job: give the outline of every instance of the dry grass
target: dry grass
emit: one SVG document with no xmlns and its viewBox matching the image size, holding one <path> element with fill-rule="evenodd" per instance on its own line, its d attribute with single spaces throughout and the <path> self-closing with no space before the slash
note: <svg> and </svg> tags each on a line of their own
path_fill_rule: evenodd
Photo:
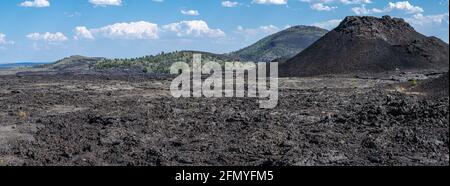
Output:
<svg viewBox="0 0 450 186">
<path fill-rule="evenodd" d="M 28 116 L 27 112 L 23 111 L 19 111 L 18 114 L 18 115 L 20 119 L 24 119 L 28 118 Z"/>
</svg>

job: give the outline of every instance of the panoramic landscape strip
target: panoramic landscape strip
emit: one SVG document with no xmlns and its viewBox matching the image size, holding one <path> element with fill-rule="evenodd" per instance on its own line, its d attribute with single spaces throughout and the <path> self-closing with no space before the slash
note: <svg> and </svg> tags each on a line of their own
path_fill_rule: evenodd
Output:
<svg viewBox="0 0 450 186">
<path fill-rule="evenodd" d="M 449 166 L 449 79 L 448 0 L 417 1 L 351 0 L 243 0 L 223 1 L 185 0 L 181 1 L 157 0 L 142 1 L 134 0 L 10 0 L 0 2 L 0 166 L 239 166 L 262 167 L 337 166 Z M 211 181 L 213 174 L 196 174 L 198 183 Z M 180 169 L 170 178 L 188 179 L 185 169 Z M 251 179 L 266 176 L 268 172 L 244 172 Z M 271 178 L 279 179 L 276 170 Z"/>
</svg>

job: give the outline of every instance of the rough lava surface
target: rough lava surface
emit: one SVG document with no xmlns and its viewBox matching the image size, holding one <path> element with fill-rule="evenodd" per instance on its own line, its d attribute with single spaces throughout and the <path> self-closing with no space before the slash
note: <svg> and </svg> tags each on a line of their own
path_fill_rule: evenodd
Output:
<svg viewBox="0 0 450 186">
<path fill-rule="evenodd" d="M 32 73 L 26 74 L 0 76 L 0 155 L 0 165 L 75 165 L 80 166 L 103 165 L 137 166 L 204 165 L 300 166 L 321 165 L 432 165 L 449 166 L 449 96 L 423 99 L 422 95 L 390 89 L 388 85 L 394 86 L 399 82 L 391 78 L 348 78 L 340 77 L 280 78 L 280 104 L 274 109 L 259 109 L 258 99 L 250 98 L 182 98 L 178 99 L 171 97 L 168 89 L 171 78 L 147 75 L 105 74 Z"/>
</svg>

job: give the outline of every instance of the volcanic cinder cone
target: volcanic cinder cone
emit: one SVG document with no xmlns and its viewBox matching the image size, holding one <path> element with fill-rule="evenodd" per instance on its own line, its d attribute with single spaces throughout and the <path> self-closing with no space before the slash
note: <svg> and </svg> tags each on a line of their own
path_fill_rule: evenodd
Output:
<svg viewBox="0 0 450 186">
<path fill-rule="evenodd" d="M 360 17 L 352 16 L 344 19 L 339 26 L 330 32 L 299 54 L 280 66 L 280 76 L 310 76 L 332 74 L 345 74 L 392 71 L 398 69 L 403 70 L 444 69 L 448 69 L 449 65 L 449 45 L 436 37 L 427 37 L 417 32 L 407 23 L 402 19 L 385 16 L 381 18 L 371 17 Z"/>
</svg>

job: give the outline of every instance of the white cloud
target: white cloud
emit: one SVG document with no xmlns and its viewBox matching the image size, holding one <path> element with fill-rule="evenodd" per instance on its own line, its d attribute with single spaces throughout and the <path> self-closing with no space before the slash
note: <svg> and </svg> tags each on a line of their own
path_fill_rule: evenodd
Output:
<svg viewBox="0 0 450 186">
<path fill-rule="evenodd" d="M 87 29 L 85 30 L 80 26 L 80 31 L 84 31 L 84 34 L 89 37 L 89 32 L 93 39 L 95 35 L 99 35 L 107 38 L 114 39 L 129 39 L 133 40 L 152 39 L 158 39 L 159 37 L 158 33 L 159 31 L 158 25 L 156 24 L 143 21 L 138 22 L 122 23 L 118 23 L 99 28 L 91 29 Z M 80 32 L 79 36 L 83 36 Z"/>
<path fill-rule="evenodd" d="M 279 29 L 279 28 L 273 25 L 268 25 L 266 26 L 260 26 L 259 29 L 266 33 L 274 33 L 280 30 Z"/>
<path fill-rule="evenodd" d="M 25 1 L 19 4 L 19 6 L 24 7 L 35 7 L 37 8 L 50 7 L 50 2 L 47 0 L 31 0 L 33 1 L 29 0 L 31 1 Z"/>
<path fill-rule="evenodd" d="M 181 10 L 181 12 L 183 15 L 196 16 L 200 15 L 198 11 L 196 10 Z"/>
<path fill-rule="evenodd" d="M 79 12 L 64 12 L 64 15 L 70 18 L 76 17 L 80 17 L 82 14 Z"/>
<path fill-rule="evenodd" d="M 90 3 L 95 5 L 96 6 L 121 6 L 122 4 L 122 0 L 89 0 Z"/>
<path fill-rule="evenodd" d="M 75 34 L 73 38 L 77 40 L 86 39 L 92 40 L 98 38 L 118 39 L 139 40 L 160 39 L 160 33 L 165 33 L 168 35 L 175 35 L 178 37 L 224 37 L 225 33 L 219 29 L 210 29 L 207 23 L 201 20 L 195 20 L 193 21 L 184 21 L 168 24 L 160 27 L 157 24 L 143 21 L 136 22 L 122 23 L 117 23 L 98 28 L 88 28 L 84 26 L 79 26 L 75 28 Z"/>
<path fill-rule="evenodd" d="M 423 26 L 435 24 L 439 24 L 446 23 L 448 26 L 449 22 L 449 13 L 443 13 L 445 14 L 429 15 L 417 14 L 415 15 L 411 18 L 406 18 L 405 20 L 414 26 Z"/>
<path fill-rule="evenodd" d="M 277 26 L 271 25 L 264 25 L 266 26 L 261 26 L 257 28 L 245 28 L 241 26 L 238 26 L 237 29 L 237 33 L 238 33 L 242 35 L 249 36 L 253 36 L 261 34 L 272 34 L 277 32 L 280 30 Z"/>
<path fill-rule="evenodd" d="M 354 7 L 351 9 L 355 14 L 360 15 L 364 15 L 376 13 L 381 13 L 384 11 L 382 10 L 374 8 L 372 9 L 367 9 L 365 5 L 360 6 L 362 7 Z"/>
<path fill-rule="evenodd" d="M 52 33 L 47 32 L 45 33 L 31 33 L 26 36 L 27 38 L 31 40 L 38 41 L 42 40 L 43 41 L 52 43 L 53 42 L 60 42 L 67 41 L 68 39 L 65 35 L 60 32 Z"/>
<path fill-rule="evenodd" d="M 2 33 L 0 33 L 0 44 L 6 44 L 6 35 Z"/>
<path fill-rule="evenodd" d="M 311 8 L 311 9 L 319 11 L 329 11 L 339 8 L 336 6 L 331 6 L 333 5 L 342 4 L 346 5 L 359 4 L 369 4 L 373 2 L 370 0 L 299 0 L 302 2 L 309 3 Z"/>
<path fill-rule="evenodd" d="M 329 20 L 324 22 L 320 22 L 312 24 L 312 26 L 314 26 L 325 29 L 330 30 L 334 29 L 335 28 L 339 25 L 342 20 L 340 19 L 331 19 L 333 20 Z"/>
<path fill-rule="evenodd" d="M 164 0 L 151 0 L 154 2 L 159 2 L 157 3 L 161 2 L 164 2 Z"/>
<path fill-rule="evenodd" d="M 226 35 L 222 30 L 218 29 L 211 29 L 205 21 L 199 20 L 194 20 L 192 21 L 183 21 L 166 25 L 163 26 L 162 29 L 167 32 L 174 32 L 179 37 L 193 36 L 194 37 L 223 37 Z"/>
<path fill-rule="evenodd" d="M 449 14 L 447 11 L 446 13 L 430 15 L 417 14 L 405 19 L 405 21 L 409 23 L 419 32 L 426 35 L 431 36 L 438 36 L 442 39 L 448 43 L 449 39 L 448 37 L 449 29 Z"/>
<path fill-rule="evenodd" d="M 349 5 L 347 4 L 369 4 L 373 2 L 370 0 L 340 0 L 341 3 Z"/>
<path fill-rule="evenodd" d="M 279 5 L 283 5 L 287 4 L 288 0 L 252 0 L 252 3 L 259 4 L 268 4 Z"/>
<path fill-rule="evenodd" d="M 275 33 L 279 31 L 281 29 L 274 25 L 268 24 L 270 25 L 265 25 L 257 27 L 249 28 L 242 26 L 237 26 L 237 27 L 233 34 L 230 38 L 231 39 L 235 42 L 239 43 L 243 43 L 242 44 L 241 46 L 246 45 L 250 45 L 263 38 L 267 36 Z"/>
<path fill-rule="evenodd" d="M 347 5 L 354 4 L 369 4 L 373 2 L 370 0 L 301 0 L 299 1 L 313 4 L 318 3 L 329 4 L 333 4 L 331 3 L 337 4 L 339 3 Z"/>
<path fill-rule="evenodd" d="M 80 26 L 75 28 L 75 34 L 74 39 L 78 40 L 83 39 L 87 39 L 91 40 L 95 39 L 95 38 L 90 30 L 83 26 Z"/>
<path fill-rule="evenodd" d="M 386 13 L 391 12 L 395 10 L 399 10 L 404 11 L 409 14 L 416 14 L 424 12 L 423 8 L 419 7 L 420 6 L 415 6 L 411 4 L 407 1 L 404 1 L 400 2 L 394 2 L 396 3 L 389 2 L 388 4 L 385 8 L 381 9 L 376 8 L 368 9 L 366 8 L 364 4 L 360 7 L 353 7 L 352 10 L 355 14 L 359 15 L 363 15 L 379 13 Z"/>
<path fill-rule="evenodd" d="M 236 7 L 240 4 L 237 2 L 228 1 L 224 1 L 220 4 L 224 7 L 231 8 L 232 7 Z"/>
<path fill-rule="evenodd" d="M 337 8 L 337 7 L 328 6 L 323 4 L 324 3 L 316 3 L 312 5 L 311 4 L 311 9 L 319 11 L 330 11 Z"/>
<path fill-rule="evenodd" d="M 408 1 L 403 1 L 401 2 L 397 2 L 395 3 L 389 2 L 388 7 L 387 6 L 386 10 L 391 11 L 396 9 L 399 10 L 403 10 L 407 12 L 408 13 L 414 14 L 416 13 L 420 13 L 424 12 L 423 8 L 419 7 L 420 6 L 415 6 L 411 5 Z"/>
<path fill-rule="evenodd" d="M 0 45 L 14 44 L 14 42 L 13 41 L 9 41 L 6 39 L 6 35 L 2 33 L 0 33 Z"/>
</svg>

